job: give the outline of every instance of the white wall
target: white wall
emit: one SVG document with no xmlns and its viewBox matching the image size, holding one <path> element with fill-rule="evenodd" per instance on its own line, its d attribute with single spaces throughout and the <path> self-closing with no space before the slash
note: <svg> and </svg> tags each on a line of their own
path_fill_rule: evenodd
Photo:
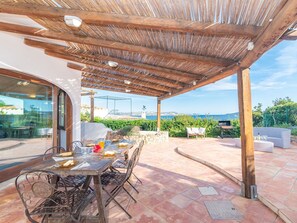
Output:
<svg viewBox="0 0 297 223">
<path fill-rule="evenodd" d="M 64 90 L 69 95 L 73 105 L 73 140 L 80 140 L 80 115 L 81 93 L 81 76 L 80 72 L 67 68 L 67 61 L 48 56 L 44 54 L 43 50 L 27 46 L 23 42 L 23 37 L 13 34 L 2 32 L 0 32 L 0 67 L 2 68 L 18 70 L 48 81 L 54 84 Z"/>
</svg>

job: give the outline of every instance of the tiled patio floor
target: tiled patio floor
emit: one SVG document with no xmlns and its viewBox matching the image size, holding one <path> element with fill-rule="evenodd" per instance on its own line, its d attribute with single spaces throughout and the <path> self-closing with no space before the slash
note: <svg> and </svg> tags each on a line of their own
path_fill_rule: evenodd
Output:
<svg viewBox="0 0 297 223">
<path fill-rule="evenodd" d="M 255 151 L 256 178 L 256 182 L 258 189 L 258 193 L 273 204 L 288 218 L 293 222 L 297 222 L 297 145 L 292 144 L 290 149 L 274 148 L 273 153 L 259 152 Z M 179 139 L 172 139 L 171 142 L 176 142 L 182 151 L 193 156 L 209 162 L 219 167 L 239 179 L 242 180 L 241 171 L 241 153 L 240 149 L 234 147 L 234 143 L 233 139 L 202 139 L 197 140 L 193 139 L 186 141 Z"/>
<path fill-rule="evenodd" d="M 229 223 L 235 222 L 258 223 L 277 223 L 282 222 L 277 216 L 260 202 L 246 199 L 240 196 L 240 187 L 218 173 L 198 163 L 181 156 L 174 151 L 177 146 L 189 149 L 193 152 L 201 149 L 199 145 L 203 146 L 213 141 L 204 140 L 201 145 L 201 140 L 174 139 L 170 139 L 170 142 L 159 145 L 145 145 L 140 160 L 139 164 L 135 169 L 135 174 L 143 180 L 143 185 L 137 185 L 140 194 L 133 193 L 138 202 L 136 205 L 129 201 L 128 209 L 133 217 L 130 221 L 115 205 L 110 205 L 108 210 L 109 222 L 137 222 L 141 223 L 152 222 L 165 222 L 206 223 L 210 222 Z M 27 222 L 23 213 L 23 207 L 16 193 L 13 184 L 9 187 L 0 191 L 0 223 L 15 222 L 19 223 L 23 222 Z M 242 216 L 240 220 L 215 220 L 211 218 L 206 208 L 204 201 L 216 201 L 231 201 L 236 210 L 239 211 Z M 202 195 L 197 187 L 212 186 L 219 193 L 216 195 Z M 209 154 L 220 157 L 220 155 L 212 152 L 208 149 Z"/>
</svg>

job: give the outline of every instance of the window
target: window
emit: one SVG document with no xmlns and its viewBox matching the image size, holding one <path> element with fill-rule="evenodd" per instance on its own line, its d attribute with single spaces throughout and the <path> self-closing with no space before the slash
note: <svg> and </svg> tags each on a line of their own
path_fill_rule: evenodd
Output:
<svg viewBox="0 0 297 223">
<path fill-rule="evenodd" d="M 52 124 L 53 111 L 52 100 L 52 87 L 40 84 L 33 80 L 26 80 L 18 79 L 2 75 L 0 74 L 0 137 L 1 143 L 0 148 L 0 154 L 1 158 L 0 163 L 0 171 L 28 161 L 42 155 L 46 149 L 52 146 L 52 135 L 53 131 Z"/>
</svg>

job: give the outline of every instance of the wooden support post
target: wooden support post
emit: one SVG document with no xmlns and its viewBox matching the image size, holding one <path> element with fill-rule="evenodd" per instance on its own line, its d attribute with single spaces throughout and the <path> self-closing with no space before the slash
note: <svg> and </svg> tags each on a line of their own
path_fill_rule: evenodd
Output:
<svg viewBox="0 0 297 223">
<path fill-rule="evenodd" d="M 255 182 L 255 175 L 254 152 L 253 127 L 252 116 L 251 93 L 251 89 L 249 69 L 243 69 L 245 70 L 240 69 L 238 72 L 238 95 L 239 109 L 240 123 L 241 139 L 242 161 L 242 170 L 243 188 L 242 186 L 243 192 L 243 196 L 253 199 L 257 197 L 256 187 Z"/>
<path fill-rule="evenodd" d="M 158 99 L 157 102 L 157 131 L 160 131 L 161 129 L 161 100 Z"/>
<path fill-rule="evenodd" d="M 92 92 L 90 92 L 90 122 L 94 122 L 94 93 Z"/>
</svg>

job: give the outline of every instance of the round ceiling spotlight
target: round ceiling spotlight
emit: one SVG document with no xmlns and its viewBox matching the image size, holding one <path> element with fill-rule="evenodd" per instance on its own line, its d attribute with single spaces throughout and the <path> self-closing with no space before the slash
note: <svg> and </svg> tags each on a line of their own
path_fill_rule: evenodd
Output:
<svg viewBox="0 0 297 223">
<path fill-rule="evenodd" d="M 81 26 L 82 22 L 82 20 L 78 17 L 69 15 L 65 15 L 64 18 L 64 20 L 66 24 L 67 25 L 71 27 L 73 27 L 77 28 Z"/>
<path fill-rule="evenodd" d="M 127 80 L 124 80 L 124 83 L 128 85 L 131 84 L 131 81 Z"/>
<path fill-rule="evenodd" d="M 247 51 L 248 50 L 250 51 L 254 49 L 254 43 L 253 42 L 249 42 L 247 47 Z"/>
<path fill-rule="evenodd" d="M 125 89 L 126 94 L 127 93 L 131 92 L 131 90 L 127 89 Z"/>
<path fill-rule="evenodd" d="M 109 66 L 114 68 L 118 66 L 118 63 L 113 61 L 108 61 L 108 64 Z"/>
</svg>

